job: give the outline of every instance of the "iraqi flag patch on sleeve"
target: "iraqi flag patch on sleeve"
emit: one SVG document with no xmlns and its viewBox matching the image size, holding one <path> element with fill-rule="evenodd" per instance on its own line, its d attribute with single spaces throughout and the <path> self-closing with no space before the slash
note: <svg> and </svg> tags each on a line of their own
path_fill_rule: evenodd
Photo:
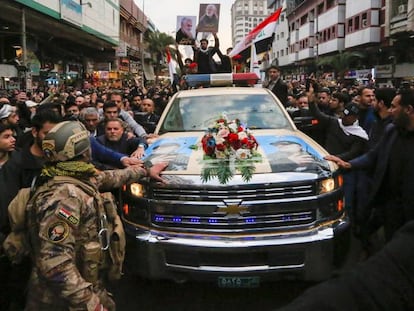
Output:
<svg viewBox="0 0 414 311">
<path fill-rule="evenodd" d="M 62 207 L 58 209 L 56 213 L 58 217 L 62 219 L 67 221 L 70 224 L 75 226 L 79 224 L 79 219 L 71 212 L 65 208 L 63 207 Z"/>
</svg>

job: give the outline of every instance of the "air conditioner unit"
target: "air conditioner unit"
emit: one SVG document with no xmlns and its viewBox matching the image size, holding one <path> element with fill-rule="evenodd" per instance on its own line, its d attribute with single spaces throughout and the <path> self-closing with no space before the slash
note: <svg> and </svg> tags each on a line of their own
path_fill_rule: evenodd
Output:
<svg viewBox="0 0 414 311">
<path fill-rule="evenodd" d="M 406 13 L 407 11 L 407 5 L 405 4 L 401 4 L 403 5 L 399 5 L 398 8 L 398 13 L 401 14 Z"/>
<path fill-rule="evenodd" d="M 362 27 L 367 27 L 368 26 L 368 22 L 367 19 L 362 19 Z"/>
</svg>

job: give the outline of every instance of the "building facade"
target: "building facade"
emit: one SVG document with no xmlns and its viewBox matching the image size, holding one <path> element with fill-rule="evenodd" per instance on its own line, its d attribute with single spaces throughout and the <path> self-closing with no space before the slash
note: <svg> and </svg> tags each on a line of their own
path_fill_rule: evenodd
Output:
<svg viewBox="0 0 414 311">
<path fill-rule="evenodd" d="M 232 33 L 233 47 L 239 42 L 255 27 L 271 14 L 272 11 L 268 8 L 267 0 L 235 0 L 231 8 Z"/>
<path fill-rule="evenodd" d="M 99 66 L 111 67 L 110 63 L 114 60 L 114 46 L 119 45 L 119 0 L 107 0 L 103 1 L 93 0 L 84 1 L 74 0 L 2 0 L 2 7 L 3 13 L 0 18 L 0 47 L 2 64 L 14 64 L 19 70 L 19 77 L 25 83 L 16 83 L 15 88 L 32 88 L 48 77 L 56 77 L 48 81 L 68 81 L 82 78 L 86 73 L 91 73 Z"/>
<path fill-rule="evenodd" d="M 328 0 L 305 1 L 301 0 L 268 0 L 268 6 L 273 12 L 280 6 L 284 7 L 285 16 L 280 18 L 278 26 L 275 31 L 275 37 L 271 54 L 274 62 L 289 71 L 308 72 L 318 69 L 317 63 L 322 58 L 344 52 L 361 52 L 369 56 L 358 68 L 348 68 L 354 72 L 359 70 L 375 74 L 378 79 L 389 80 L 396 86 L 394 79 L 414 79 L 414 55 L 413 51 L 414 35 L 414 0 L 366 0 L 362 1 Z M 282 39 L 287 37 L 287 41 Z"/>
</svg>

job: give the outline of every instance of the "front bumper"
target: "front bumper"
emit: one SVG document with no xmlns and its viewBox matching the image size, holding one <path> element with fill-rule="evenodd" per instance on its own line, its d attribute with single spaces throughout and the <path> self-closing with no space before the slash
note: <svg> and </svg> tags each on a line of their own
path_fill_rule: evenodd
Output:
<svg viewBox="0 0 414 311">
<path fill-rule="evenodd" d="M 346 232 L 349 227 L 349 220 L 345 215 L 339 219 L 328 222 L 311 229 L 298 231 L 291 231 L 274 234 L 268 234 L 228 236 L 195 234 L 183 234 L 154 230 L 137 226 L 127 221 L 124 222 L 127 238 L 127 270 L 144 278 L 155 279 L 171 279 L 176 281 L 197 280 L 214 281 L 220 276 L 260 276 L 261 280 L 296 279 L 311 281 L 319 281 L 329 277 L 334 267 L 333 262 L 335 244 L 342 234 Z"/>
</svg>

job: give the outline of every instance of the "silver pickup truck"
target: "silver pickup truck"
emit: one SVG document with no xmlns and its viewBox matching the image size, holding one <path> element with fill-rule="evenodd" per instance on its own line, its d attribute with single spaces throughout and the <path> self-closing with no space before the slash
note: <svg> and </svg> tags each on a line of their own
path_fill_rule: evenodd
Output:
<svg viewBox="0 0 414 311">
<path fill-rule="evenodd" d="M 190 280 L 207 280 L 216 282 L 223 287 L 256 287 L 261 281 L 282 279 L 321 280 L 329 277 L 347 242 L 349 222 L 344 209 L 342 178 L 334 164 L 322 159 L 327 152 L 311 139 L 298 130 L 279 100 L 267 89 L 248 87 L 214 87 L 180 91 L 169 102 L 156 129 L 159 138 L 146 150 L 146 163 L 153 163 L 168 161 L 169 165 L 162 175 L 167 183 L 134 183 L 125 188 L 121 196 L 122 216 L 127 236 L 127 268 L 132 272 L 149 279 L 172 279 L 179 282 Z M 235 165 L 225 165 L 228 175 L 219 168 L 230 158 L 218 156 L 213 162 L 208 154 L 204 138 L 209 134 L 223 114 L 230 120 L 238 120 L 257 143 L 253 152 L 260 157 L 250 163 L 250 175 Z M 208 163 L 218 166 L 206 175 Z"/>
</svg>

